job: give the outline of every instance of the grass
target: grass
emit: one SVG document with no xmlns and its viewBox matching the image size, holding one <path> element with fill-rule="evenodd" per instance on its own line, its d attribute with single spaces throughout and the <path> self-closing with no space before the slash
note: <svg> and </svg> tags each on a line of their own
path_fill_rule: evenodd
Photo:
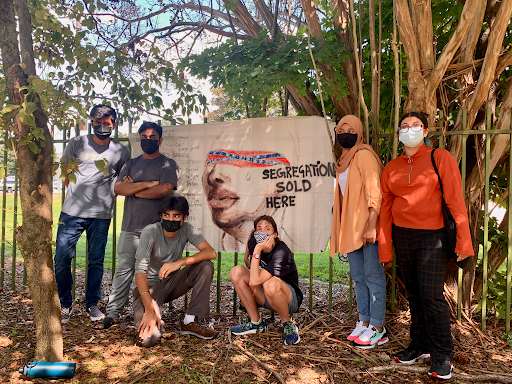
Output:
<svg viewBox="0 0 512 384">
<path fill-rule="evenodd" d="M 112 270 L 113 239 L 114 227 L 116 230 L 116 244 L 121 230 L 124 202 L 124 198 L 118 198 L 116 208 L 117 221 L 111 223 L 106 250 L 104 265 L 106 269 Z M 14 222 L 14 196 L 8 195 L 3 205 L 5 208 L 5 255 L 12 255 L 13 234 Z M 313 254 L 313 280 L 329 281 L 329 256 L 327 251 L 320 253 Z M 310 275 L 310 255 L 302 253 L 295 253 L 295 260 L 300 277 L 304 279 L 309 279 Z M 221 281 L 228 281 L 230 268 L 235 265 L 235 255 L 231 252 L 226 252 L 221 254 Z M 85 268 L 86 260 L 86 237 L 85 232 L 78 241 L 76 249 L 76 268 L 80 270 Z M 341 265 L 335 258 L 333 261 L 333 280 L 338 281 L 347 276 L 349 269 L 348 264 Z M 62 199 L 61 195 L 54 195 L 53 200 L 53 220 L 54 224 L 53 237 L 55 241 L 56 229 L 62 204 Z M 20 204 L 18 198 L 18 206 L 17 225 L 22 224 Z M 243 264 L 243 253 L 238 253 L 238 264 Z M 217 272 L 218 260 L 214 260 Z M 18 250 L 16 258 L 21 258 Z M 215 271 L 214 282 L 217 278 Z"/>
</svg>

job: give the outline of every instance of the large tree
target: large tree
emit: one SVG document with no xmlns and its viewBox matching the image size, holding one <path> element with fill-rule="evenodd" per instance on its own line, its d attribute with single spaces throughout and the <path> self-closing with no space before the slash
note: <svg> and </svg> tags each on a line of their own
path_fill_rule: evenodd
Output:
<svg viewBox="0 0 512 384">
<path fill-rule="evenodd" d="M 63 357 L 63 346 L 60 304 L 55 281 L 52 252 L 52 175 L 58 164 L 54 164 L 52 136 L 48 127 L 50 123 L 57 128 L 83 123 L 92 104 L 111 103 L 118 108 L 120 119 L 137 118 L 142 112 L 159 118 L 178 119 L 204 108 L 205 96 L 191 93 L 191 89 L 158 51 L 158 47 L 149 47 L 153 55 L 150 59 L 145 52 L 135 57 L 128 54 L 127 48 L 105 42 L 97 32 L 97 25 L 92 17 L 87 17 L 92 8 L 101 4 L 47 0 L 0 0 L 0 49 L 2 64 L 0 72 L 0 129 L 7 146 L 13 151 L 19 171 L 20 194 L 23 224 L 16 229 L 17 241 L 24 259 L 30 292 L 33 303 L 37 342 L 35 356 L 37 360 L 60 361 Z M 163 94 L 171 86 L 181 98 L 164 107 Z M 67 173 L 77 171 L 69 166 Z"/>
<path fill-rule="evenodd" d="M 23 225 L 17 229 L 17 238 L 25 263 L 30 291 L 34 307 L 37 343 L 35 356 L 39 360 L 60 361 L 63 357 L 63 345 L 60 315 L 60 306 L 54 274 L 52 255 L 52 195 L 53 145 L 47 122 L 47 117 L 42 108 L 33 82 L 35 75 L 35 64 L 33 51 L 31 17 L 25 0 L 18 0 L 15 5 L 12 0 L 0 0 L 0 36 L 0 44 L 5 85 L 10 103 L 6 110 L 16 110 L 11 137 L 19 169 L 20 192 L 23 221 Z M 16 12 L 18 16 L 19 28 L 17 32 Z"/>
</svg>

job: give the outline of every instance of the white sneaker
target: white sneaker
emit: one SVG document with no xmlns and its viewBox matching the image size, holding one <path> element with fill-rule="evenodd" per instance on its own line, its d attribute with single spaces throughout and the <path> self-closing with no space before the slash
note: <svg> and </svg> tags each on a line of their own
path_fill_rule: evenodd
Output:
<svg viewBox="0 0 512 384">
<path fill-rule="evenodd" d="M 106 317 L 105 316 L 98 307 L 94 305 L 88 308 L 86 308 L 86 312 L 92 321 L 97 321 L 101 320 Z"/>
<path fill-rule="evenodd" d="M 352 341 L 353 341 L 356 339 L 366 331 L 368 327 L 363 325 L 363 323 L 362 321 L 358 321 L 356 324 L 356 326 L 352 332 L 347 338 L 347 340 Z"/>
<path fill-rule="evenodd" d="M 356 347 L 363 349 L 368 349 L 373 348 L 377 345 L 381 345 L 388 342 L 389 338 L 387 337 L 385 328 L 384 326 L 382 332 L 379 332 L 374 326 L 370 326 L 363 334 L 353 341 Z"/>
</svg>

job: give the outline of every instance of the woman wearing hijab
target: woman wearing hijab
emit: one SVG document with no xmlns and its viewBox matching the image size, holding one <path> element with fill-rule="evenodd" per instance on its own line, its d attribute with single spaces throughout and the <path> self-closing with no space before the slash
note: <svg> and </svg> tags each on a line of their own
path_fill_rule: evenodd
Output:
<svg viewBox="0 0 512 384">
<path fill-rule="evenodd" d="M 337 139 L 344 151 L 336 164 L 336 183 L 330 245 L 330 256 L 334 257 L 336 253 L 348 255 L 351 276 L 355 282 L 355 289 L 359 319 L 353 331 L 347 338 L 360 348 L 367 349 L 389 342 L 385 327 L 386 293 L 386 283 L 383 263 L 392 260 L 379 260 L 377 237 L 378 230 L 377 226 L 382 197 L 380 187 L 380 177 L 382 170 L 382 162 L 371 146 L 363 144 L 363 125 L 357 116 L 347 115 L 341 119 L 336 128 Z"/>
<path fill-rule="evenodd" d="M 448 150 L 436 149 L 432 156 L 433 149 L 424 145 L 424 139 L 428 133 L 428 122 L 426 116 L 419 112 L 409 112 L 404 115 L 400 121 L 398 129 L 399 139 L 405 147 L 402 155 L 389 162 L 383 170 L 381 182 L 383 199 L 380 218 L 379 239 L 379 253 L 384 260 L 392 258 L 394 248 L 407 291 L 411 315 L 411 323 L 410 332 L 411 342 L 408 348 L 396 354 L 395 359 L 401 363 L 412 363 L 423 358 L 432 357 L 432 364 L 428 375 L 442 379 L 451 379 L 453 342 L 451 337 L 449 308 L 444 296 L 444 283 L 447 276 L 449 259 L 447 245 L 447 238 L 442 211 L 442 195 L 455 221 L 457 234 L 455 251 L 458 255 L 459 262 L 473 254 L 473 250 L 466 207 L 463 199 L 461 177 L 457 163 Z M 434 160 L 439 173 L 438 177 L 431 161 Z"/>
</svg>

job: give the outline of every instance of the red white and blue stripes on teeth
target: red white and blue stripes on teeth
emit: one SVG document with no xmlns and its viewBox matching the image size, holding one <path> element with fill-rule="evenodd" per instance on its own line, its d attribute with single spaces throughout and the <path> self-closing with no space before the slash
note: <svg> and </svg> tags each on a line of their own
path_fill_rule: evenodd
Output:
<svg viewBox="0 0 512 384">
<path fill-rule="evenodd" d="M 249 167 L 267 167 L 279 165 L 290 165 L 289 161 L 280 153 L 267 151 L 251 151 L 241 150 L 237 151 L 229 150 L 215 150 L 209 152 L 206 159 L 206 166 L 219 162 L 225 163 L 242 168 Z"/>
</svg>

